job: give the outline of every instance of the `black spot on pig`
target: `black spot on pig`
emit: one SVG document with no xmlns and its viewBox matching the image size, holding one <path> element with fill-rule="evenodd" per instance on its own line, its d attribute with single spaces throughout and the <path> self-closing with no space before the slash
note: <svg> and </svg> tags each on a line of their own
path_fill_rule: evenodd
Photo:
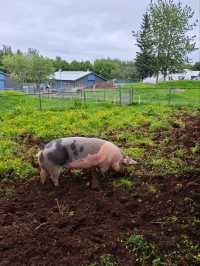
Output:
<svg viewBox="0 0 200 266">
<path fill-rule="evenodd" d="M 73 152 L 76 148 L 76 143 L 75 145 L 76 141 L 75 139 L 70 146 Z"/>
<path fill-rule="evenodd" d="M 56 143 L 56 148 L 49 152 L 48 152 L 47 156 L 49 160 L 58 165 L 62 165 L 61 166 L 65 164 L 70 161 L 70 158 L 69 153 L 66 147 L 63 145 L 61 140 L 57 140 Z"/>
<path fill-rule="evenodd" d="M 71 145 L 70 144 L 71 149 L 73 152 L 74 156 L 78 156 L 79 152 L 78 154 L 78 150 L 77 147 L 75 143 L 76 143 L 76 141 L 75 139 Z"/>
<path fill-rule="evenodd" d="M 81 154 L 84 150 L 84 147 L 82 145 L 80 148 L 80 149 Z"/>
</svg>

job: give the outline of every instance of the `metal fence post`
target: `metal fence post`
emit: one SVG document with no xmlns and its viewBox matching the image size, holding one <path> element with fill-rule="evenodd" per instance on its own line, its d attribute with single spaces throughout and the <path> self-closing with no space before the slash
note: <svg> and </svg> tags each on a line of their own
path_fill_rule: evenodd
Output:
<svg viewBox="0 0 200 266">
<path fill-rule="evenodd" d="M 82 89 L 81 88 L 80 93 L 81 103 L 83 99 L 82 94 Z"/>
<path fill-rule="evenodd" d="M 121 106 L 122 104 L 122 100 L 121 89 L 121 85 L 119 88 L 119 102 Z"/>
<path fill-rule="evenodd" d="M 86 102 L 86 91 L 84 89 L 84 102 Z"/>
<path fill-rule="evenodd" d="M 134 90 L 135 89 L 131 88 L 132 94 L 132 105 L 134 102 Z"/>
<path fill-rule="evenodd" d="M 104 87 L 104 103 L 106 100 L 106 91 Z"/>
<path fill-rule="evenodd" d="M 129 90 L 129 104 L 132 104 L 132 91 L 130 87 Z"/>
<path fill-rule="evenodd" d="M 171 89 L 169 87 L 168 96 L 168 105 L 172 104 L 171 103 Z"/>
<path fill-rule="evenodd" d="M 42 109 L 42 105 L 41 92 L 41 91 L 39 87 L 39 102 L 40 112 Z"/>
</svg>

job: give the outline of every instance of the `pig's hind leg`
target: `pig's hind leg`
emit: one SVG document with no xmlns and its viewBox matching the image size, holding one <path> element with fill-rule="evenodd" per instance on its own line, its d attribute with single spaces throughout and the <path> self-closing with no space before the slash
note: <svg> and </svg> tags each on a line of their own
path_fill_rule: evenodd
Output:
<svg viewBox="0 0 200 266">
<path fill-rule="evenodd" d="M 59 185 L 59 177 L 62 170 L 63 169 L 59 166 L 55 166 L 51 168 L 50 171 L 50 177 L 54 185 L 54 186 L 58 187 Z"/>
<path fill-rule="evenodd" d="M 45 183 L 47 178 L 50 176 L 48 172 L 45 168 L 41 167 L 40 172 L 40 179 L 42 184 L 44 184 Z"/>
</svg>

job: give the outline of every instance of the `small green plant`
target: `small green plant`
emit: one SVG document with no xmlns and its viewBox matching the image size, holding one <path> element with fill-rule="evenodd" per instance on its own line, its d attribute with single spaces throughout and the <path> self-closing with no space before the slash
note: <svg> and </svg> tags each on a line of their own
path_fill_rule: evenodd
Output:
<svg viewBox="0 0 200 266">
<path fill-rule="evenodd" d="M 109 254 L 103 254 L 105 255 L 101 255 L 99 259 L 99 262 L 93 262 L 88 265 L 89 266 L 117 266 L 118 264 L 114 258 L 113 255 Z"/>
<path fill-rule="evenodd" d="M 134 182 L 128 178 L 121 178 L 113 181 L 113 185 L 117 187 L 121 187 L 125 189 L 129 189 L 128 190 L 133 188 L 134 184 Z"/>
<path fill-rule="evenodd" d="M 156 258 L 152 260 L 152 266 L 160 266 L 161 264 L 161 258 L 160 257 L 156 257 Z"/>
<path fill-rule="evenodd" d="M 143 235 L 134 234 L 130 236 L 126 242 L 128 248 L 134 251 L 140 251 L 147 255 L 148 255 L 149 251 L 150 251 L 150 247 L 149 246 L 146 242 L 143 236 Z"/>
<path fill-rule="evenodd" d="M 132 234 L 125 242 L 127 248 L 137 254 L 137 261 L 141 263 L 141 265 L 146 265 L 146 261 L 150 259 L 151 259 L 152 263 L 153 266 L 157 266 L 161 264 L 161 260 L 159 256 L 157 256 L 157 252 L 155 247 L 154 246 L 150 244 L 145 240 L 143 235 L 136 234 Z"/>
<path fill-rule="evenodd" d="M 200 145 L 195 145 L 195 146 L 191 148 L 192 153 L 195 154 L 199 152 L 200 152 Z"/>
<path fill-rule="evenodd" d="M 149 192 L 153 193 L 154 195 L 157 191 L 157 189 L 155 185 L 151 184 L 149 184 L 148 187 Z"/>
<path fill-rule="evenodd" d="M 117 266 L 117 264 L 113 256 L 114 255 L 108 254 L 103 255 L 101 256 L 99 262 L 100 260 L 100 266 Z"/>
<path fill-rule="evenodd" d="M 194 225 L 199 225 L 200 227 L 200 219 L 196 217 L 194 217 L 192 223 Z"/>
<path fill-rule="evenodd" d="M 88 265 L 89 266 L 98 266 L 98 263 L 97 262 L 93 262 Z"/>
</svg>

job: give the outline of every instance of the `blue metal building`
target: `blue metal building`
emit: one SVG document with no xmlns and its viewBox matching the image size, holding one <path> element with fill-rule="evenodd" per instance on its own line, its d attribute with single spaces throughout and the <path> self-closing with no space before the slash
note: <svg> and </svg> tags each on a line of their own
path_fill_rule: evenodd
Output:
<svg viewBox="0 0 200 266">
<path fill-rule="evenodd" d="M 63 90 L 69 88 L 81 88 L 92 87 L 97 84 L 101 83 L 105 83 L 107 80 L 93 72 L 89 71 L 58 71 L 54 73 L 54 74 L 50 79 L 52 80 L 54 89 L 58 89 Z"/>
<path fill-rule="evenodd" d="M 0 72 L 0 90 L 8 89 L 13 90 L 21 89 L 19 88 L 22 86 L 15 81 L 10 78 L 9 74 L 5 73 L 1 71 Z"/>
<path fill-rule="evenodd" d="M 6 79 L 8 75 L 3 72 L 0 71 L 0 90 L 2 90 L 6 88 Z"/>
</svg>

